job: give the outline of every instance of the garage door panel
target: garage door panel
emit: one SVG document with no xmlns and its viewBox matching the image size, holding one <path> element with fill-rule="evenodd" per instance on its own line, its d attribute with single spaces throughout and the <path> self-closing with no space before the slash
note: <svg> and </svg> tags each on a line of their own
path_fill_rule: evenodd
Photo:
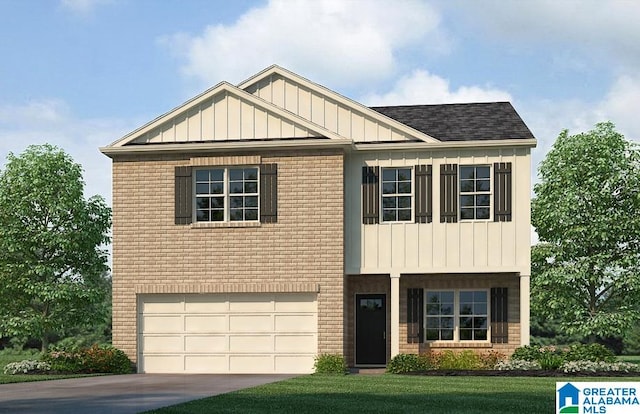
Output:
<svg viewBox="0 0 640 414">
<path fill-rule="evenodd" d="M 269 332 L 273 331 L 273 323 L 271 315 L 230 315 L 229 320 L 229 332 Z"/>
<path fill-rule="evenodd" d="M 150 352 L 175 353 L 182 352 L 184 344 L 182 336 L 143 336 L 143 344 L 145 351 Z"/>
<path fill-rule="evenodd" d="M 304 356 L 297 356 L 295 355 L 285 356 L 275 355 L 275 373 L 309 373 L 308 367 L 313 366 L 314 362 L 314 356 L 310 355 Z"/>
<path fill-rule="evenodd" d="M 184 359 L 182 355 L 145 355 L 144 360 L 144 371 L 148 373 L 177 373 L 184 372 Z"/>
<path fill-rule="evenodd" d="M 185 371 L 191 373 L 224 373 L 228 372 L 228 365 L 227 356 L 185 356 Z"/>
<path fill-rule="evenodd" d="M 269 373 L 274 372 L 273 356 L 261 355 L 230 355 L 229 360 L 229 367 L 231 372 L 240 373 Z"/>
<path fill-rule="evenodd" d="M 162 313 L 174 313 L 183 311 L 184 307 L 184 295 L 151 295 L 145 297 L 140 311 L 145 314 Z"/>
<path fill-rule="evenodd" d="M 187 315 L 185 318 L 185 328 L 186 332 L 191 333 L 223 332 L 228 330 L 228 324 L 226 315 L 217 315 L 207 316 L 201 315 L 195 316 Z"/>
<path fill-rule="evenodd" d="M 202 294 L 200 295 L 188 295 L 185 305 L 185 311 L 188 313 L 209 313 L 228 312 L 228 299 L 227 295 L 222 295 Z"/>
<path fill-rule="evenodd" d="M 183 332 L 183 318 L 179 315 L 158 315 L 148 316 L 143 316 L 141 331 L 144 333 L 179 333 Z"/>
<path fill-rule="evenodd" d="M 301 350 L 308 350 L 315 351 L 317 340 L 315 334 L 310 334 L 308 335 L 281 335 L 275 336 L 275 345 L 274 349 L 276 353 L 293 353 L 298 352 Z"/>
<path fill-rule="evenodd" d="M 235 352 L 244 352 L 248 353 L 265 352 L 271 353 L 274 349 L 273 337 L 270 335 L 230 335 L 229 347 Z"/>
<path fill-rule="evenodd" d="M 275 315 L 275 332 L 317 332 L 316 321 L 316 317 L 313 315 Z"/>
<path fill-rule="evenodd" d="M 225 335 L 209 335 L 205 336 L 187 336 L 185 339 L 185 352 L 195 352 L 207 353 L 228 352 L 228 337 Z"/>
</svg>

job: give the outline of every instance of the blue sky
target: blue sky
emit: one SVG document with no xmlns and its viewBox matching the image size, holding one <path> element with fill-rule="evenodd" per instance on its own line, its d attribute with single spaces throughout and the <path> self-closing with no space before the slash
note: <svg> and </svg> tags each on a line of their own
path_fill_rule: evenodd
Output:
<svg viewBox="0 0 640 414">
<path fill-rule="evenodd" d="M 88 195 L 99 194 L 111 201 L 110 160 L 97 150 L 222 80 L 238 83 L 274 62 L 344 95 L 370 105 L 417 104 L 510 100 L 540 142 L 533 154 L 534 170 L 563 128 L 575 133 L 590 129 L 597 121 L 612 120 L 629 139 L 640 141 L 640 23 L 640 1 L 543 1 L 484 1 L 293 0 L 229 1 L 195 0 L 0 0 L 0 169 L 8 152 L 20 153 L 28 144 L 49 142 L 65 149 L 84 167 Z"/>
</svg>

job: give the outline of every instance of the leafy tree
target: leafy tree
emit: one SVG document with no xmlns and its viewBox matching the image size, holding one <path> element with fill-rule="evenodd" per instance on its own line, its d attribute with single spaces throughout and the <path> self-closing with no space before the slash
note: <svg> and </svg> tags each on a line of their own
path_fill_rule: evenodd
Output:
<svg viewBox="0 0 640 414">
<path fill-rule="evenodd" d="M 51 145 L 29 146 L 19 157 L 9 153 L 4 171 L 0 172 L 0 336 L 13 336 L 39 338 L 42 342 L 42 349 L 46 350 L 52 337 L 63 335 L 104 316 L 104 296 L 108 290 L 105 278 L 108 268 L 105 246 L 110 240 L 111 211 L 101 196 L 94 196 L 85 201 L 81 166 L 62 150 Z"/>
<path fill-rule="evenodd" d="M 532 203 L 532 221 L 542 242 L 532 248 L 532 310 L 544 317 L 557 318 L 567 334 L 588 336 L 592 341 L 599 337 L 620 336 L 639 319 L 640 293 L 640 155 L 638 149 L 617 132 L 612 123 L 599 123 L 589 132 L 571 135 L 563 131 L 539 168 L 540 183 L 533 186 L 536 196 Z"/>
</svg>

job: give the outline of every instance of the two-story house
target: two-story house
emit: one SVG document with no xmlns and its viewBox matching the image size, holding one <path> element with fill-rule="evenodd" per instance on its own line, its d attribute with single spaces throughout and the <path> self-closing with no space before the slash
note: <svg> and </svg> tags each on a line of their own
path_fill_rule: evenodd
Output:
<svg viewBox="0 0 640 414">
<path fill-rule="evenodd" d="M 440 349 L 494 350 L 509 353 L 529 340 L 530 227 L 530 151 L 537 142 L 509 102 L 379 107 L 369 108 L 280 67 L 272 66 L 236 86 L 223 82 L 100 150 L 113 160 L 113 343 L 137 362 L 139 372 L 230 373 L 311 373 L 315 355 L 327 353 L 343 354 L 351 366 L 384 366 L 394 354 Z"/>
</svg>

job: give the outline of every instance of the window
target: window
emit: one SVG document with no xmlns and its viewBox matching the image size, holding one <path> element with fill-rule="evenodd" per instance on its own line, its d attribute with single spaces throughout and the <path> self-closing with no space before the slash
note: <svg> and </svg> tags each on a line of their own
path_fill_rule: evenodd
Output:
<svg viewBox="0 0 640 414">
<path fill-rule="evenodd" d="M 459 291 L 447 290 L 445 291 L 426 291 L 426 330 L 425 340 L 430 341 L 488 341 L 488 290 L 463 290 Z"/>
<path fill-rule="evenodd" d="M 488 220 L 490 217 L 491 183 L 489 166 L 460 166 L 460 220 Z"/>
<path fill-rule="evenodd" d="M 258 221 L 258 168 L 254 167 L 245 168 L 227 168 L 197 169 L 195 175 L 196 221 L 201 222 L 240 221 Z"/>
<path fill-rule="evenodd" d="M 454 340 L 454 291 L 427 291 L 426 308 L 426 340 Z"/>
<path fill-rule="evenodd" d="M 412 221 L 412 172 L 411 168 L 384 168 L 382 171 L 382 202 L 383 210 L 382 215 L 383 221 Z"/>
</svg>

